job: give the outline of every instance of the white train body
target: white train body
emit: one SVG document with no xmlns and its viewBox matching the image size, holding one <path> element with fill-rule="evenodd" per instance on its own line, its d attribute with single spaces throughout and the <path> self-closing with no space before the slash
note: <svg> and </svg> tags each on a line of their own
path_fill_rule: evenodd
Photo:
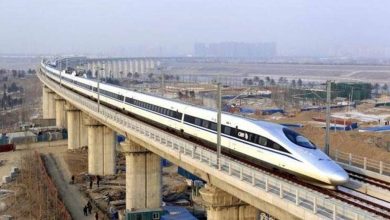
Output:
<svg viewBox="0 0 390 220">
<path fill-rule="evenodd" d="M 255 162 L 260 162 L 285 171 L 312 179 L 333 186 L 342 184 L 348 181 L 348 174 L 325 154 L 297 133 L 281 125 L 263 121 L 253 120 L 223 113 L 222 117 L 222 127 L 221 144 L 224 149 L 241 157 L 246 157 Z M 160 125 L 183 132 L 185 134 L 209 143 L 216 144 L 216 111 L 202 108 L 159 97 L 128 90 L 117 86 L 100 83 L 100 102 L 114 106 Z M 97 82 L 92 80 L 61 72 L 61 84 L 85 95 L 97 99 Z M 58 83 L 60 72 L 51 66 L 41 63 L 41 69 L 46 75 Z M 194 117 L 193 121 L 189 116 Z"/>
</svg>

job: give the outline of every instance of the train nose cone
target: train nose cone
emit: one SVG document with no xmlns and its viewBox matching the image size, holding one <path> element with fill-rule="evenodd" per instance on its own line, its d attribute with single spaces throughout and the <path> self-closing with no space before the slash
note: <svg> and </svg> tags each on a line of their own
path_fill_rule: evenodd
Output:
<svg viewBox="0 0 390 220">
<path fill-rule="evenodd" d="M 332 185 L 341 185 L 347 182 L 348 182 L 349 178 L 348 174 L 343 170 L 344 171 L 337 171 L 330 174 L 329 175 L 329 180 Z"/>
</svg>

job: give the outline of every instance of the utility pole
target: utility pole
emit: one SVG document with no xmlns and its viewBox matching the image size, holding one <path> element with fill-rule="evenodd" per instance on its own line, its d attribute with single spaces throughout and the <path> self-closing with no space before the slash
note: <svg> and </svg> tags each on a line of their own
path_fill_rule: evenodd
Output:
<svg viewBox="0 0 390 220">
<path fill-rule="evenodd" d="M 62 89 L 62 79 L 61 74 L 62 70 L 61 66 L 62 68 L 62 62 L 59 62 L 60 68 L 60 75 L 59 73 L 60 77 L 60 86 Z"/>
<path fill-rule="evenodd" d="M 329 79 L 327 82 L 327 97 L 326 102 L 327 100 L 326 107 L 326 128 L 325 139 L 325 143 L 324 150 L 325 154 L 329 155 L 329 151 L 330 143 L 329 138 L 330 138 L 329 134 L 330 128 L 330 113 L 331 95 L 331 82 Z"/>
<path fill-rule="evenodd" d="M 102 71 L 103 68 L 96 67 L 97 81 L 97 96 L 98 108 L 98 112 L 100 112 L 100 78 L 99 69 L 101 69 Z"/>
<path fill-rule="evenodd" d="M 160 71 L 161 79 L 161 95 L 164 96 L 165 94 L 165 75 L 163 69 L 163 67 L 159 67 L 158 70 Z"/>
<path fill-rule="evenodd" d="M 218 170 L 220 167 L 221 147 L 221 84 L 219 81 L 217 84 L 217 164 Z"/>
</svg>

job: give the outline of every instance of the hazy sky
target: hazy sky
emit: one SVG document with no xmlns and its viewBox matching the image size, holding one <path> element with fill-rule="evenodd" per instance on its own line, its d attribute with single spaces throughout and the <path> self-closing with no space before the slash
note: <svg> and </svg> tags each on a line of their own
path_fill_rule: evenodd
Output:
<svg viewBox="0 0 390 220">
<path fill-rule="evenodd" d="M 97 53 L 111 55 L 137 55 L 149 50 L 153 52 L 158 48 L 184 54 L 192 52 L 193 42 L 216 42 L 227 41 L 256 42 L 273 41 L 277 43 L 278 52 L 283 55 L 314 55 L 328 52 L 334 48 L 354 47 L 375 48 L 390 47 L 390 0 L 270 0 L 266 1 L 256 0 L 242 0 L 238 1 L 216 0 L 101 0 L 0 0 L 0 53 Z"/>
</svg>

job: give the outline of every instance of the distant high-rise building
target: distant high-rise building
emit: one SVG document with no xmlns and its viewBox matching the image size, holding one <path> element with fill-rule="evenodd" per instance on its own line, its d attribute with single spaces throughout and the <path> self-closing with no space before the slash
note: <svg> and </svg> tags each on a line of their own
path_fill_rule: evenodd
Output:
<svg viewBox="0 0 390 220">
<path fill-rule="evenodd" d="M 251 43 L 229 42 L 222 42 L 220 43 L 212 43 L 208 44 L 202 43 L 198 43 L 194 44 L 194 55 L 198 57 L 222 57 L 243 58 L 268 58 L 276 56 L 276 44 L 272 42 L 268 43 Z"/>
</svg>

